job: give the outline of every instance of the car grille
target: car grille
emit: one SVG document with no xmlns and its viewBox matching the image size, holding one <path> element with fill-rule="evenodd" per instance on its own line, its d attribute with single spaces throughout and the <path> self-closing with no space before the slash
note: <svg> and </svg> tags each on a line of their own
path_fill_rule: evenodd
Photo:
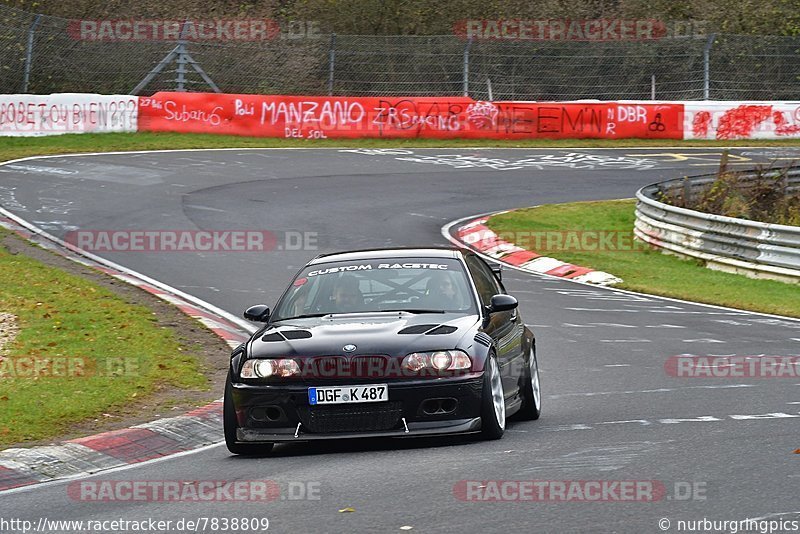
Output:
<svg viewBox="0 0 800 534">
<path fill-rule="evenodd" d="M 402 402 L 389 402 L 366 405 L 367 404 L 347 406 L 319 406 L 309 407 L 299 410 L 301 421 L 303 425 L 301 431 L 317 433 L 358 432 L 390 430 L 398 426 L 402 412 Z"/>
</svg>

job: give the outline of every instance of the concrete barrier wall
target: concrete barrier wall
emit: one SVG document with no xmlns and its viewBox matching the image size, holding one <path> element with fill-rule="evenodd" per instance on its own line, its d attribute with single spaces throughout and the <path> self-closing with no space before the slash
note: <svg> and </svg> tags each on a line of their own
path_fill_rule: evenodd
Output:
<svg viewBox="0 0 800 534">
<path fill-rule="evenodd" d="M 774 139 L 800 138 L 800 102 L 656 101 L 493 102 L 475 101 L 467 97 L 345 97 L 223 94 L 211 93 L 161 92 L 149 97 L 92 94 L 0 95 L 0 135 L 17 136 L 140 131 L 232 134 L 236 135 L 311 139 L 371 137 L 380 138 L 482 138 L 499 139 L 560 138 L 645 139 Z"/>
</svg>

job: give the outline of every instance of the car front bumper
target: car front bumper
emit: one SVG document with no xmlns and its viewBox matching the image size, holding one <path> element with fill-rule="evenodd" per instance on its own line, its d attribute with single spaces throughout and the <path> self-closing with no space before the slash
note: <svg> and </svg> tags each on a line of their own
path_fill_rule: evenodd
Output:
<svg viewBox="0 0 800 534">
<path fill-rule="evenodd" d="M 477 418 L 429 423 L 408 423 L 408 430 L 370 431 L 319 433 L 302 432 L 302 426 L 299 432 L 294 429 L 237 429 L 237 440 L 244 443 L 273 442 L 297 442 L 321 440 L 363 438 L 398 437 L 403 438 L 472 433 L 480 431 L 481 425 L 481 418 Z"/>
<path fill-rule="evenodd" d="M 482 384 L 482 372 L 466 377 L 446 378 L 397 382 L 387 381 L 390 396 L 386 402 L 310 406 L 308 402 L 308 384 L 265 385 L 233 384 L 232 398 L 237 416 L 237 441 L 245 443 L 303 441 L 372 437 L 417 437 L 477 432 L 481 428 L 480 411 Z M 324 386 L 336 384 L 314 384 L 314 386 Z"/>
</svg>

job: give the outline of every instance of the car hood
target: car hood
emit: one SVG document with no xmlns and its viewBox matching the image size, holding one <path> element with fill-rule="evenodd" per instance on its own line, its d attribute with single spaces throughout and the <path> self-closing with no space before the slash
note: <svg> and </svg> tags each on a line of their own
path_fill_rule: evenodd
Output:
<svg viewBox="0 0 800 534">
<path fill-rule="evenodd" d="M 339 314 L 321 317 L 285 320 L 274 323 L 253 340 L 250 349 L 250 357 L 310 357 L 328 355 L 379 355 L 400 356 L 413 352 L 457 348 L 461 339 L 475 328 L 480 318 L 476 315 L 450 314 L 380 313 Z M 346 345 L 355 345 L 355 349 L 348 351 L 343 350 Z"/>
</svg>

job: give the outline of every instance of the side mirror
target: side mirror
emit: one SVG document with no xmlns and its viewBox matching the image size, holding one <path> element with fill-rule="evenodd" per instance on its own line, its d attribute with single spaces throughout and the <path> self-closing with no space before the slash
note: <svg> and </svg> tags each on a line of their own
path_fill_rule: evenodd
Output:
<svg viewBox="0 0 800 534">
<path fill-rule="evenodd" d="M 491 264 L 490 267 L 495 276 L 498 280 L 502 281 L 502 265 L 500 264 Z"/>
<path fill-rule="evenodd" d="M 268 306 L 261 304 L 263 305 L 257 305 L 247 308 L 243 315 L 245 319 L 255 322 L 261 322 L 266 323 L 269 319 L 270 314 L 270 310 Z"/>
<path fill-rule="evenodd" d="M 492 297 L 488 309 L 489 314 L 493 313 L 509 311 L 518 308 L 518 302 L 516 298 L 510 295 L 504 294 L 497 294 Z"/>
</svg>

